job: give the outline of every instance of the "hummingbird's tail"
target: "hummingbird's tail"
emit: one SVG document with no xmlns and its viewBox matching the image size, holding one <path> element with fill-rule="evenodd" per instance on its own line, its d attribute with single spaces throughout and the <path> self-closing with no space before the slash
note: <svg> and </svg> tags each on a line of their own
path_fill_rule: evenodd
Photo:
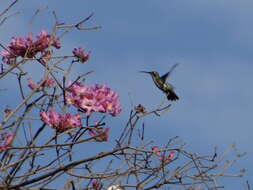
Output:
<svg viewBox="0 0 253 190">
<path fill-rule="evenodd" d="M 175 92 L 171 90 L 167 92 L 167 99 L 173 101 L 175 101 L 179 99 L 179 98 L 175 93 Z"/>
</svg>

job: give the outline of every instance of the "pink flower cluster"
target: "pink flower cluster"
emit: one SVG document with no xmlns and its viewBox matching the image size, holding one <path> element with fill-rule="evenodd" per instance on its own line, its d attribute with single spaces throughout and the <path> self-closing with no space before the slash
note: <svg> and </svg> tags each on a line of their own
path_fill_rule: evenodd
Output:
<svg viewBox="0 0 253 190">
<path fill-rule="evenodd" d="M 121 107 L 119 103 L 119 96 L 113 91 L 105 85 L 96 85 L 89 87 L 85 86 L 78 82 L 71 84 L 68 88 L 68 92 L 66 96 L 67 103 L 73 105 L 78 108 L 82 109 L 83 111 L 89 115 L 94 112 L 110 113 L 113 117 L 114 116 L 118 115 L 121 111 Z"/>
<path fill-rule="evenodd" d="M 45 77 L 45 78 L 40 81 L 41 82 L 36 83 L 30 78 L 26 79 L 28 80 L 28 87 L 33 90 L 34 89 L 36 88 L 38 84 L 42 82 L 42 80 L 44 81 L 41 86 L 42 87 L 46 87 L 50 88 L 54 85 L 55 81 L 54 80 L 47 77 Z"/>
<path fill-rule="evenodd" d="M 34 42 L 32 33 L 31 33 L 26 37 L 12 37 L 11 43 L 8 45 L 7 50 L 0 51 L 0 55 L 4 56 L 3 57 L 2 59 L 4 63 L 11 64 L 15 63 L 15 59 L 20 56 L 21 57 L 33 58 L 39 51 L 42 55 L 46 54 L 48 46 L 52 46 L 58 49 L 60 48 L 60 40 L 59 38 L 55 38 L 48 34 L 46 30 L 42 30 L 37 37 L 37 38 Z"/>
<path fill-rule="evenodd" d="M 14 137 L 14 135 L 13 134 L 3 133 L 0 135 L 1 139 L 0 151 L 1 150 L 5 150 L 11 143 Z"/>
<path fill-rule="evenodd" d="M 43 121 L 50 126 L 54 128 L 59 132 L 63 132 L 67 130 L 79 127 L 81 127 L 81 119 L 80 114 L 77 114 L 73 115 L 69 113 L 63 114 L 58 114 L 53 108 L 46 113 L 47 112 L 41 112 L 40 114 Z"/>
<path fill-rule="evenodd" d="M 161 153 L 161 151 L 159 147 L 157 146 L 153 146 L 152 149 L 157 157 L 158 157 L 160 161 L 169 161 L 173 159 L 175 152 L 173 151 L 172 150 L 166 158 L 166 154 L 165 152 Z"/>
<path fill-rule="evenodd" d="M 74 48 L 72 52 L 75 57 L 78 58 L 79 61 L 83 63 L 87 61 L 88 60 L 90 56 L 90 52 L 85 52 L 83 48 Z"/>
</svg>

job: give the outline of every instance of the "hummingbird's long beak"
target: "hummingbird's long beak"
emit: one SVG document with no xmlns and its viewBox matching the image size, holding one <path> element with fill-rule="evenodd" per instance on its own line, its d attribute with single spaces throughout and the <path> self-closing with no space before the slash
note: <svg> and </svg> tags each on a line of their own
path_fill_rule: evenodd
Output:
<svg viewBox="0 0 253 190">
<path fill-rule="evenodd" d="M 139 72 L 144 73 L 151 74 L 152 72 L 143 71 L 139 71 Z"/>
</svg>

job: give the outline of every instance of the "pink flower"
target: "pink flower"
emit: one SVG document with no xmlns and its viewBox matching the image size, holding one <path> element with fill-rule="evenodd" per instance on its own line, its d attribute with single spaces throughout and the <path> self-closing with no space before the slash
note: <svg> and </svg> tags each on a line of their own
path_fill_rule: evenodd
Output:
<svg viewBox="0 0 253 190">
<path fill-rule="evenodd" d="M 5 150 L 11 143 L 14 137 L 14 135 L 13 134 L 3 133 L 0 135 L 1 136 L 1 140 L 2 142 L 0 146 L 0 150 Z"/>
<path fill-rule="evenodd" d="M 161 153 L 161 151 L 159 147 L 157 146 L 153 146 L 152 149 L 157 157 L 158 157 L 160 161 L 168 161 L 173 159 L 175 152 L 173 151 L 172 150 L 166 158 L 166 154 L 165 152 Z"/>
<path fill-rule="evenodd" d="M 54 124 L 54 125 L 57 124 L 52 122 L 50 116 L 49 118 L 49 114 L 52 118 L 52 116 L 50 115 L 55 114 L 54 110 L 53 113 L 49 113 L 53 111 L 51 110 L 48 110 L 50 111 L 48 113 L 44 112 L 41 112 L 40 115 L 43 121 L 47 124 L 51 126 Z"/>
<path fill-rule="evenodd" d="M 152 149 L 157 156 L 160 157 L 161 156 L 160 152 L 160 148 L 157 146 L 153 146 Z"/>
<path fill-rule="evenodd" d="M 172 160 L 174 156 L 175 152 L 173 151 L 171 151 L 168 156 L 167 158 L 168 160 Z"/>
<path fill-rule="evenodd" d="M 54 128 L 59 132 L 63 132 L 67 130 L 79 127 L 81 127 L 81 119 L 80 114 L 77 114 L 73 115 L 69 113 L 63 114 L 59 114 L 53 109 L 52 109 L 47 112 L 42 112 L 40 113 L 41 117 L 42 120 L 47 124 L 53 128 Z"/>
<path fill-rule="evenodd" d="M 55 82 L 52 78 L 46 77 L 44 77 L 39 83 L 38 81 L 38 84 L 42 82 L 42 80 L 44 81 L 41 86 L 44 87 L 48 87 L 49 88 L 53 87 L 53 86 Z"/>
<path fill-rule="evenodd" d="M 39 63 L 46 64 L 50 59 L 52 54 L 52 50 L 47 50 L 43 52 L 42 55 L 39 60 L 41 62 Z"/>
<path fill-rule="evenodd" d="M 66 94 L 66 99 L 68 104 L 71 104 L 78 108 L 82 109 L 83 111 L 89 115 L 94 112 L 97 112 L 108 113 L 113 116 L 117 115 L 121 112 L 121 108 L 119 102 L 119 96 L 109 88 L 105 85 L 96 85 L 89 87 L 85 86 L 80 83 L 77 82 L 69 86 L 67 96 Z"/>
<path fill-rule="evenodd" d="M 106 129 L 100 128 L 96 128 L 94 129 L 90 129 L 88 132 L 90 136 L 95 137 L 97 138 L 94 139 L 97 141 L 108 141 L 109 133 L 109 128 L 104 128 Z M 95 136 L 99 136 L 97 137 Z"/>
<path fill-rule="evenodd" d="M 36 54 L 40 52 L 43 56 L 47 50 L 50 46 L 52 46 L 58 49 L 60 48 L 60 43 L 59 38 L 55 38 L 49 34 L 48 34 L 46 30 L 42 30 L 37 37 L 37 38 L 34 42 L 33 37 L 34 36 L 30 33 L 27 37 L 12 37 L 11 42 L 8 46 L 7 49 L 8 50 L 0 51 L 0 55 L 4 56 L 3 57 L 2 59 L 4 63 L 11 64 L 15 63 L 16 58 L 18 57 L 22 57 L 33 58 Z"/>
<path fill-rule="evenodd" d="M 72 52 L 75 57 L 78 58 L 79 61 L 83 63 L 87 61 L 88 60 L 90 56 L 90 52 L 85 52 L 83 48 L 74 48 Z"/>
<path fill-rule="evenodd" d="M 95 190 L 99 190 L 101 188 L 101 184 L 98 180 L 94 180 L 93 182 L 92 180 L 92 189 Z"/>
<path fill-rule="evenodd" d="M 26 79 L 28 80 L 28 87 L 33 90 L 34 89 L 38 86 L 37 85 L 31 78 Z"/>
<path fill-rule="evenodd" d="M 16 59 L 16 56 L 13 54 L 12 53 L 9 49 L 8 51 L 6 50 L 2 50 L 4 51 L 0 51 L 0 55 L 3 56 L 2 61 L 5 63 L 10 64 L 14 64 Z"/>
<path fill-rule="evenodd" d="M 33 90 L 34 89 L 36 88 L 38 84 L 42 82 L 41 87 L 46 87 L 50 88 L 53 87 L 53 86 L 55 82 L 54 80 L 48 77 L 44 77 L 43 79 L 38 82 L 37 81 L 37 85 L 31 78 L 26 79 L 28 80 L 28 87 Z"/>
<path fill-rule="evenodd" d="M 52 45 L 52 46 L 56 48 L 56 49 L 60 49 L 61 47 L 60 38 L 55 38 L 54 40 L 53 38 Z"/>
</svg>

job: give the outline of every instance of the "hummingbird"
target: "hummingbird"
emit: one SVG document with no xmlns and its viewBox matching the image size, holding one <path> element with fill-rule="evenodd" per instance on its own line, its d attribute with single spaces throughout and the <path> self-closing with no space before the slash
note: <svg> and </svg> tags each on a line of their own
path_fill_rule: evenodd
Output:
<svg viewBox="0 0 253 190">
<path fill-rule="evenodd" d="M 178 62 L 171 67 L 170 71 L 166 73 L 162 76 L 159 75 L 158 72 L 154 71 L 149 72 L 145 71 L 141 71 L 139 72 L 150 74 L 153 80 L 153 81 L 158 88 L 166 94 L 168 100 L 175 101 L 179 99 L 179 98 L 174 91 L 174 88 L 170 83 L 166 82 L 167 78 L 169 77 L 171 73 L 179 64 Z"/>
</svg>

